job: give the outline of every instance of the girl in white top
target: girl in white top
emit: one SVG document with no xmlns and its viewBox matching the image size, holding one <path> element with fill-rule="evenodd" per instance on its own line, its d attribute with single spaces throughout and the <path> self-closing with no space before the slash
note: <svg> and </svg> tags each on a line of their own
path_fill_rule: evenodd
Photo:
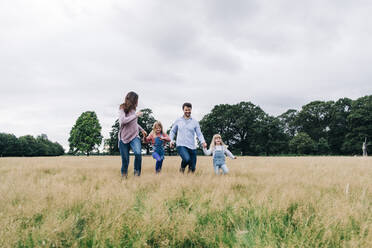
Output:
<svg viewBox="0 0 372 248">
<path fill-rule="evenodd" d="M 228 169 L 225 162 L 225 157 L 226 155 L 233 159 L 234 159 L 238 158 L 232 154 L 227 148 L 227 147 L 223 142 L 221 137 L 219 134 L 215 134 L 212 139 L 209 150 L 205 148 L 203 148 L 203 150 L 205 155 L 213 155 L 213 164 L 216 176 L 217 175 L 219 174 L 219 170 L 222 169 L 224 175 L 228 173 Z"/>
</svg>

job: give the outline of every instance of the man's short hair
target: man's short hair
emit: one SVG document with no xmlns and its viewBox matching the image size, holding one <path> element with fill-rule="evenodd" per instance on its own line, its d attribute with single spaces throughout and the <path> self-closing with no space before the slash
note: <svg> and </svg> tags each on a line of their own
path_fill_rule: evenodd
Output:
<svg viewBox="0 0 372 248">
<path fill-rule="evenodd" d="M 184 109 L 186 107 L 192 108 L 192 104 L 188 102 L 187 102 L 182 105 L 182 109 Z"/>
</svg>

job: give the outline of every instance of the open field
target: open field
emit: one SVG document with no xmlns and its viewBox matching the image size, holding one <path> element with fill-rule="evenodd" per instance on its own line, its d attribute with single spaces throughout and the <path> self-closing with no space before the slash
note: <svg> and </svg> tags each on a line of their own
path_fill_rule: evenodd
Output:
<svg viewBox="0 0 372 248">
<path fill-rule="evenodd" d="M 372 247 L 372 158 L 350 157 L 293 157 L 289 158 L 253 157 L 240 157 L 236 160 L 226 160 L 231 173 L 226 176 L 214 176 L 211 157 L 198 157 L 197 172 L 193 175 L 182 175 L 178 172 L 180 157 L 166 157 L 161 175 L 155 175 L 153 158 L 143 157 L 143 175 L 139 178 L 133 178 L 133 157 L 129 168 L 130 174 L 128 180 L 120 181 L 120 157 L 68 157 L 48 158 L 0 158 L 0 247 Z"/>
</svg>

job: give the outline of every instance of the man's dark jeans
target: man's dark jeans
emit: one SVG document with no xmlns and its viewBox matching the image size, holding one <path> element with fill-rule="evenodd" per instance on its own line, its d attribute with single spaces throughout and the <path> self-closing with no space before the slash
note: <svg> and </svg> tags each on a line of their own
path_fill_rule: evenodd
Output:
<svg viewBox="0 0 372 248">
<path fill-rule="evenodd" d="M 188 164 L 189 168 L 189 172 L 195 172 L 196 166 L 197 156 L 196 149 L 191 149 L 184 146 L 177 146 L 177 151 L 179 155 L 180 155 L 182 159 L 180 171 L 183 173 Z"/>
</svg>

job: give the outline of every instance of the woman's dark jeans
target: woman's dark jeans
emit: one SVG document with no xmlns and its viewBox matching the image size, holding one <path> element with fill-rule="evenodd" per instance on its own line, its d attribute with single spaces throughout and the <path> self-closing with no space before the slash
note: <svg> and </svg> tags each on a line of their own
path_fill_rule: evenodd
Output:
<svg viewBox="0 0 372 248">
<path fill-rule="evenodd" d="M 141 150 L 141 142 L 139 137 L 137 137 L 133 139 L 133 140 L 126 144 L 124 143 L 120 140 L 119 143 L 119 148 L 122 160 L 121 174 L 126 176 L 128 173 L 129 157 L 129 153 L 130 147 L 134 153 L 135 158 L 134 165 L 134 175 L 140 176 L 141 172 L 141 165 L 142 161 Z"/>
</svg>

